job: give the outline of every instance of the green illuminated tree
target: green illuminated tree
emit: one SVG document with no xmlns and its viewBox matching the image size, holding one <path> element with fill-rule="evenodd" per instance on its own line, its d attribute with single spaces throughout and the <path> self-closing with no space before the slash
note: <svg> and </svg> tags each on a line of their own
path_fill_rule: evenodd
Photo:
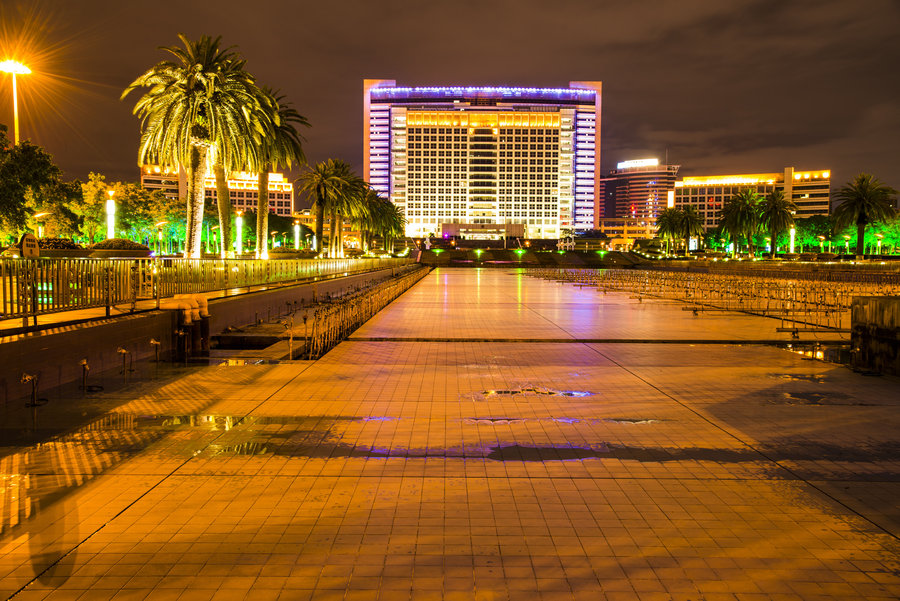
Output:
<svg viewBox="0 0 900 601">
<path fill-rule="evenodd" d="M 6 136 L 6 126 L 0 123 L 0 230 L 13 238 L 25 227 L 29 212 L 27 201 L 29 197 L 40 195 L 43 188 L 51 188 L 59 184 L 60 170 L 53 162 L 52 157 L 41 148 L 27 141 L 23 141 L 16 145 L 12 145 Z"/>
<path fill-rule="evenodd" d="M 760 224 L 768 230 L 770 238 L 770 258 L 775 258 L 778 235 L 795 224 L 793 216 L 798 209 L 796 205 L 792 200 L 785 197 L 782 190 L 776 189 L 765 197 L 759 204 Z"/>
<path fill-rule="evenodd" d="M 720 212 L 720 224 L 722 231 L 726 232 L 734 244 L 733 251 L 733 257 L 737 252 L 738 247 L 742 237 L 747 243 L 748 247 L 752 253 L 752 243 L 751 239 L 758 229 L 760 221 L 757 206 L 760 200 L 758 193 L 750 189 L 745 189 L 740 191 L 725 203 Z"/>
<path fill-rule="evenodd" d="M 360 194 L 362 180 L 354 175 L 346 162 L 334 159 L 329 159 L 314 166 L 308 166 L 297 181 L 299 192 L 308 196 L 316 215 L 316 251 L 321 253 L 323 249 L 324 217 L 327 210 L 331 217 L 331 249 L 335 249 L 335 239 L 341 238 L 340 226 L 337 222 L 339 213 L 346 214 L 346 209 L 350 208 L 352 196 Z M 328 254 L 334 254 L 333 250 Z"/>
<path fill-rule="evenodd" d="M 687 205 L 681 210 L 677 224 L 679 231 L 679 235 L 685 240 L 685 256 L 689 255 L 689 239 L 693 237 L 700 237 L 704 232 L 703 219 L 697 211 L 695 207 L 691 205 Z"/>
<path fill-rule="evenodd" d="M 657 236 L 666 241 L 667 247 L 667 255 L 669 251 L 668 245 L 681 237 L 681 227 L 680 225 L 682 214 L 681 210 L 676 208 L 666 208 L 660 212 L 656 219 L 657 229 Z"/>
<path fill-rule="evenodd" d="M 856 254 L 859 259 L 865 254 L 865 230 L 867 225 L 874 222 L 887 222 L 893 219 L 896 213 L 892 202 L 897 194 L 896 190 L 884 184 L 870 174 L 862 173 L 844 186 L 836 193 L 835 198 L 841 203 L 832 211 L 836 230 L 855 224 L 857 229 L 856 240 Z"/>
<path fill-rule="evenodd" d="M 244 70 L 245 61 L 229 48 L 220 49 L 220 37 L 203 36 L 196 42 L 178 34 L 185 48 L 169 47 L 162 48 L 175 57 L 175 61 L 163 61 L 155 65 L 129 85 L 122 94 L 123 100 L 133 89 L 149 88 L 135 103 L 134 113 L 140 117 L 142 132 L 138 155 L 139 164 L 155 164 L 185 167 L 188 175 L 188 195 L 185 256 L 200 257 L 205 195 L 204 184 L 207 173 L 207 156 L 211 147 L 216 146 L 217 162 L 225 166 L 250 163 L 248 154 L 267 129 L 265 113 L 260 104 L 260 94 L 253 77 Z"/>
</svg>

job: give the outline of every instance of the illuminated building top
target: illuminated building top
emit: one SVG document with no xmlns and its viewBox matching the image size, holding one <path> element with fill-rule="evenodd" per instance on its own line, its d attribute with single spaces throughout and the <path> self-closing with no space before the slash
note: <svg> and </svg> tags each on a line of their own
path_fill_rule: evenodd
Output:
<svg viewBox="0 0 900 601">
<path fill-rule="evenodd" d="M 371 92 L 373 101 L 405 102 L 426 101 L 466 102 L 477 99 L 509 100 L 519 102 L 527 101 L 540 102 L 550 102 L 554 104 L 592 102 L 597 95 L 597 91 L 592 89 L 564 88 L 501 87 L 455 86 L 457 87 L 374 87 Z"/>
<path fill-rule="evenodd" d="M 682 180 L 675 183 L 675 187 L 707 186 L 743 185 L 751 186 L 776 184 L 784 179 L 784 173 L 764 173 L 762 174 L 720 175 L 700 177 L 686 177 Z M 825 179 L 830 179 L 830 171 L 823 171 L 793 172 L 793 180 Z"/>
<path fill-rule="evenodd" d="M 659 165 L 659 160 L 655 158 L 648 159 L 630 160 L 617 163 L 617 169 L 630 169 L 644 167 L 654 167 Z"/>
</svg>

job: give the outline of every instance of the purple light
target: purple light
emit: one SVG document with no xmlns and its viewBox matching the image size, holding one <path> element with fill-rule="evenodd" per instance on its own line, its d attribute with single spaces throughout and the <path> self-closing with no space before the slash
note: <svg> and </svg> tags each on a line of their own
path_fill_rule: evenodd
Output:
<svg viewBox="0 0 900 601">
<path fill-rule="evenodd" d="M 392 87 L 374 88 L 370 91 L 373 98 L 406 98 L 411 96 L 429 98 L 478 97 L 504 97 L 533 96 L 564 100 L 565 99 L 592 100 L 596 95 L 596 90 L 573 88 L 537 88 L 515 87 L 482 87 L 474 86 L 464 87 Z"/>
</svg>

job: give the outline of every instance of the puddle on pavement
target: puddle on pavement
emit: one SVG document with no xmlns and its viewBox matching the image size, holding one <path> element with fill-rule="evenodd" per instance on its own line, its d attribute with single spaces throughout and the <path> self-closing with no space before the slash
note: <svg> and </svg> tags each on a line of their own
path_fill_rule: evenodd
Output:
<svg viewBox="0 0 900 601">
<path fill-rule="evenodd" d="M 838 406 L 877 406 L 876 404 L 861 402 L 848 395 L 837 393 L 801 392 L 783 392 L 782 397 L 771 401 L 776 404 L 799 405 Z"/>
<path fill-rule="evenodd" d="M 587 397 L 595 394 L 589 391 L 567 390 L 559 390 L 543 387 L 521 387 L 523 388 L 505 389 L 496 389 L 488 390 L 472 393 L 467 395 L 463 395 L 464 398 L 470 398 L 474 400 L 486 400 L 498 398 L 523 397 L 538 396 L 565 397 Z"/>
<path fill-rule="evenodd" d="M 483 425 L 504 425 L 520 423 L 526 421 L 522 418 L 491 417 L 486 418 L 465 418 L 461 421 L 468 424 Z"/>
</svg>

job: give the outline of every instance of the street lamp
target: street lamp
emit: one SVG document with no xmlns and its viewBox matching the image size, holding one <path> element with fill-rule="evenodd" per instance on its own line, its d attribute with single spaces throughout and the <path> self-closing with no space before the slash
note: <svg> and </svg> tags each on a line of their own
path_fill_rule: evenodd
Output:
<svg viewBox="0 0 900 601">
<path fill-rule="evenodd" d="M 875 234 L 875 235 L 877 239 L 877 254 L 880 255 L 881 253 L 881 248 L 883 236 L 883 234 Z"/>
<path fill-rule="evenodd" d="M 848 235 L 844 235 L 846 253 L 849 254 L 849 242 L 852 236 Z"/>
<path fill-rule="evenodd" d="M 0 71 L 12 74 L 13 94 L 14 124 L 14 142 L 17 146 L 19 142 L 18 108 L 17 103 L 17 93 L 16 74 L 30 74 L 31 70 L 26 66 L 14 60 L 5 60 L 0 63 Z"/>
<path fill-rule="evenodd" d="M 116 207 L 113 197 L 115 193 L 115 190 L 108 190 L 109 197 L 106 203 L 107 225 L 107 240 L 115 237 L 114 227 Z"/>
<path fill-rule="evenodd" d="M 825 237 L 823 236 L 818 236 L 820 247 L 820 253 L 824 253 L 824 243 Z"/>
</svg>

